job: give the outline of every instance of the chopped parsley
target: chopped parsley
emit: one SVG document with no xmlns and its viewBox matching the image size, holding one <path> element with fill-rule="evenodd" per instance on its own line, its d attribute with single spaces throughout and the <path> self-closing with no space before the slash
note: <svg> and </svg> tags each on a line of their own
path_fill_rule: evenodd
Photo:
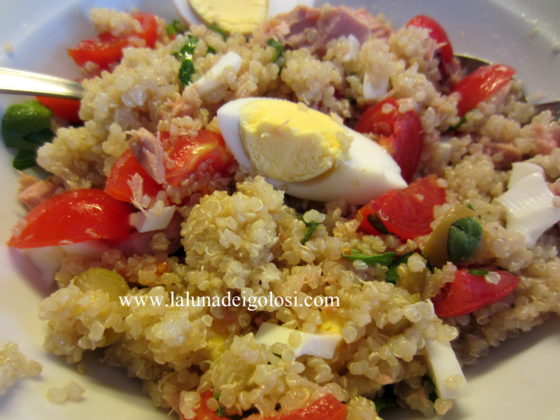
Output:
<svg viewBox="0 0 560 420">
<path fill-rule="evenodd" d="M 195 72 L 194 64 L 193 64 L 192 60 L 184 60 L 179 70 L 179 76 L 178 74 L 179 79 L 183 85 L 187 86 L 188 85 L 192 82 L 192 76 Z"/>
<path fill-rule="evenodd" d="M 484 276 L 490 273 L 490 271 L 485 269 L 481 269 L 471 268 L 468 270 L 470 274 L 476 275 L 480 275 Z"/>
<path fill-rule="evenodd" d="M 176 19 L 173 19 L 166 27 L 166 31 L 168 36 L 173 36 L 178 34 L 183 33 L 187 30 L 187 26 L 181 21 Z"/>
<path fill-rule="evenodd" d="M 267 44 L 275 49 L 275 53 L 273 59 L 273 63 L 278 63 L 283 57 L 285 49 L 284 45 L 275 39 L 273 38 L 269 38 L 267 42 Z"/>
<path fill-rule="evenodd" d="M 345 254 L 341 256 L 344 258 L 353 261 L 358 260 L 362 261 L 370 265 L 377 264 L 385 266 L 390 266 L 396 258 L 396 252 L 388 252 L 381 254 L 373 255 L 363 254 L 353 249 L 350 254 Z"/>
<path fill-rule="evenodd" d="M 213 31 L 221 35 L 224 41 L 227 40 L 228 36 L 228 34 L 225 30 L 221 28 L 215 23 L 212 24 L 208 26 L 208 28 Z"/>
<path fill-rule="evenodd" d="M 385 281 L 389 283 L 396 284 L 399 278 L 397 271 L 398 266 L 402 264 L 407 262 L 409 258 L 413 253 L 414 252 L 410 252 L 398 258 L 390 265 L 386 273 L 386 276 Z"/>
<path fill-rule="evenodd" d="M 183 45 L 180 50 L 172 54 L 177 58 L 181 60 L 190 59 L 192 60 L 193 55 L 199 40 L 196 36 L 189 34 L 186 41 Z"/>
<path fill-rule="evenodd" d="M 179 71 L 178 77 L 182 84 L 186 86 L 192 82 L 192 77 L 195 72 L 193 61 L 193 55 L 199 40 L 196 36 L 189 34 L 185 43 L 180 50 L 172 54 L 177 58 L 182 61 Z"/>
<path fill-rule="evenodd" d="M 367 220 L 369 224 L 376 230 L 380 233 L 383 234 L 390 234 L 390 233 L 386 228 L 382 222 L 377 214 L 372 215 L 368 213 Z"/>
<path fill-rule="evenodd" d="M 320 224 L 319 222 L 304 222 L 307 228 L 307 229 L 301 241 L 301 244 L 304 245 L 311 237 L 316 229 Z"/>
<path fill-rule="evenodd" d="M 458 123 L 449 127 L 448 130 L 448 131 L 452 132 L 456 132 L 462 125 L 466 123 L 467 119 L 466 120 L 466 116 L 462 116 L 464 117 L 461 117 Z"/>
</svg>

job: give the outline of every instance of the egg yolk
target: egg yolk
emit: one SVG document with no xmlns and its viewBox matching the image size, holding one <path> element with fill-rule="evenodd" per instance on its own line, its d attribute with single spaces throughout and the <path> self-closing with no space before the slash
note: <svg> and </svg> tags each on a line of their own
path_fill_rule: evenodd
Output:
<svg viewBox="0 0 560 420">
<path fill-rule="evenodd" d="M 233 32 L 250 33 L 259 27 L 261 23 L 265 20 L 268 14 L 268 0 L 240 0 L 236 1 L 228 0 L 189 0 L 190 5 L 199 16 L 203 20 L 208 24 L 216 24 L 221 28 L 228 32 Z"/>
<path fill-rule="evenodd" d="M 242 142 L 246 152 L 258 172 L 274 179 L 285 182 L 301 182 L 315 178 L 331 169 L 344 160 L 351 140 L 341 125 L 325 114 L 309 108 L 304 105 L 281 100 L 268 100 L 264 99 L 250 102 L 242 107 L 240 113 L 240 129 Z"/>
</svg>

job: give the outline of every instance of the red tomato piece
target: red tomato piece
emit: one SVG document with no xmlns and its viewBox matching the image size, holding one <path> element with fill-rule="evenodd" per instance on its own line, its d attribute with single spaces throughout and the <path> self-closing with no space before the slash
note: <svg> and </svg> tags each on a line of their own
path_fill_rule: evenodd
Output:
<svg viewBox="0 0 560 420">
<path fill-rule="evenodd" d="M 143 179 L 143 194 L 152 197 L 156 195 L 163 187 L 156 182 L 138 162 L 131 150 L 126 150 L 114 163 L 108 176 L 104 191 L 115 199 L 127 202 L 132 202 L 133 195 L 129 185 L 129 181 L 136 173 Z"/>
<path fill-rule="evenodd" d="M 130 230 L 129 217 L 131 210 L 128 205 L 113 198 L 101 190 L 94 189 L 71 190 L 55 196 L 43 202 L 31 210 L 24 219 L 25 225 L 17 235 L 11 237 L 8 242 L 8 246 L 22 249 L 76 243 L 99 239 L 119 241 L 128 236 Z"/>
<path fill-rule="evenodd" d="M 449 64 L 453 58 L 453 49 L 446 32 L 439 23 L 430 17 L 423 15 L 417 15 L 407 22 L 406 27 L 410 26 L 424 28 L 429 30 L 429 34 L 432 39 L 435 40 L 439 47 L 438 49 L 442 62 Z"/>
<path fill-rule="evenodd" d="M 195 410 L 195 420 L 212 420 L 227 419 L 227 417 L 222 417 L 218 416 L 216 412 L 211 410 L 207 405 L 208 400 L 213 396 L 212 391 L 205 391 L 199 396 L 201 397 L 200 402 L 198 406 Z"/>
<path fill-rule="evenodd" d="M 219 173 L 225 174 L 233 162 L 233 158 L 226 147 L 223 139 L 220 134 L 207 130 L 200 130 L 196 136 L 182 136 L 169 139 L 168 135 L 162 135 L 164 146 L 167 152 L 168 159 L 166 167 L 166 179 L 168 183 L 174 186 L 180 185 L 181 181 L 193 174 L 203 174 L 210 175 Z"/>
<path fill-rule="evenodd" d="M 412 110 L 403 113 L 399 112 L 399 108 L 397 102 L 392 98 L 388 98 L 367 109 L 358 122 L 355 127 L 358 132 L 379 135 L 378 143 L 385 148 L 397 163 L 401 169 L 401 174 L 406 181 L 410 182 L 418 166 L 424 142 L 423 129 L 421 121 L 417 113 Z"/>
<path fill-rule="evenodd" d="M 146 13 L 137 13 L 131 16 L 135 19 L 141 23 L 143 30 L 135 35 L 145 40 L 147 48 L 154 48 L 155 44 L 158 37 L 158 22 L 156 16 L 152 14 Z"/>
<path fill-rule="evenodd" d="M 264 418 L 263 420 L 341 420 L 345 420 L 347 416 L 347 406 L 339 401 L 331 394 L 327 394 L 309 405 L 301 409 L 296 410 L 289 413 Z"/>
<path fill-rule="evenodd" d="M 500 270 L 492 272 L 501 277 L 496 285 L 486 280 L 484 275 L 479 275 L 473 274 L 467 269 L 457 269 L 453 282 L 445 284 L 438 295 L 432 298 L 436 314 L 441 317 L 453 317 L 467 314 L 489 305 L 499 300 L 513 292 L 521 280 L 512 273 Z"/>
<path fill-rule="evenodd" d="M 79 66 L 83 66 L 88 62 L 92 62 L 98 65 L 101 70 L 105 70 L 122 58 L 124 48 L 131 45 L 136 45 L 133 38 L 139 38 L 144 40 L 147 47 L 154 48 L 158 34 L 158 24 L 157 19 L 154 15 L 146 13 L 138 13 L 133 15 L 133 18 L 140 22 L 142 29 L 141 31 L 128 36 L 115 36 L 108 32 L 101 33 L 95 38 L 81 41 L 75 48 L 68 49 L 68 53 Z"/>
<path fill-rule="evenodd" d="M 425 235 L 431 232 L 430 224 L 434 219 L 433 212 L 434 206 L 443 204 L 446 199 L 445 190 L 437 185 L 437 178 L 434 174 L 424 178 L 418 179 L 403 190 L 392 190 L 367 204 L 358 210 L 357 219 L 361 222 L 360 227 L 363 232 L 379 236 L 379 231 L 372 225 L 371 220 L 379 221 L 386 230 L 404 240 L 416 238 L 421 235 Z"/>
<path fill-rule="evenodd" d="M 36 96 L 37 100 L 42 104 L 47 107 L 52 111 L 54 115 L 67 121 L 71 123 L 77 124 L 82 122 L 79 116 L 80 105 L 80 101 L 72 99 L 60 98 L 41 96 Z"/>
<path fill-rule="evenodd" d="M 76 48 L 69 49 L 68 53 L 78 66 L 82 67 L 88 62 L 92 62 L 98 65 L 100 69 L 104 70 L 108 69 L 110 65 L 118 61 L 122 58 L 122 51 L 128 44 L 128 40 L 123 37 L 115 37 L 108 32 L 104 32 L 94 39 L 81 41 Z"/>
<path fill-rule="evenodd" d="M 510 83 L 516 70 L 506 65 L 498 64 L 493 64 L 480 67 L 460 81 L 454 88 L 452 92 L 457 92 L 461 95 L 457 106 L 459 116 L 463 116 L 472 109 L 476 108 L 478 104 L 488 99 Z"/>
</svg>

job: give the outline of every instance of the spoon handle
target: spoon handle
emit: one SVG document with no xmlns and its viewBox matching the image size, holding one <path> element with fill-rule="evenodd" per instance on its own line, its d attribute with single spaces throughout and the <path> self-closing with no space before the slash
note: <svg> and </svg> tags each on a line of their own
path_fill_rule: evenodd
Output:
<svg viewBox="0 0 560 420">
<path fill-rule="evenodd" d="M 538 104 L 535 105 L 535 109 L 537 113 L 539 113 L 546 110 L 550 111 L 554 119 L 560 119 L 560 101 L 555 101 L 551 102 Z"/>
<path fill-rule="evenodd" d="M 0 93 L 35 95 L 58 97 L 74 99 L 81 99 L 83 95 L 83 88 L 78 82 L 42 74 L 0 67 Z"/>
</svg>

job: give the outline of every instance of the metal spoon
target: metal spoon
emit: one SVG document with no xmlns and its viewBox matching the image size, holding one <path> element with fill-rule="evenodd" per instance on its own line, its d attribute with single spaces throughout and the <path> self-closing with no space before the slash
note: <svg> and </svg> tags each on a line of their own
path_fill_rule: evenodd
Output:
<svg viewBox="0 0 560 420">
<path fill-rule="evenodd" d="M 455 55 L 459 60 L 463 69 L 466 70 L 466 75 L 471 73 L 482 66 L 490 64 L 489 62 L 482 59 L 466 55 Z M 560 101 L 553 101 L 544 103 L 534 104 L 533 105 L 537 114 L 543 111 L 547 110 L 551 111 L 553 117 L 556 119 L 560 118 Z M 526 98 L 523 99 L 526 101 Z"/>
<path fill-rule="evenodd" d="M 73 99 L 81 99 L 83 95 L 83 89 L 80 83 L 62 78 L 36 73 L 0 67 L 0 93 L 20 94 L 59 97 Z"/>
</svg>

